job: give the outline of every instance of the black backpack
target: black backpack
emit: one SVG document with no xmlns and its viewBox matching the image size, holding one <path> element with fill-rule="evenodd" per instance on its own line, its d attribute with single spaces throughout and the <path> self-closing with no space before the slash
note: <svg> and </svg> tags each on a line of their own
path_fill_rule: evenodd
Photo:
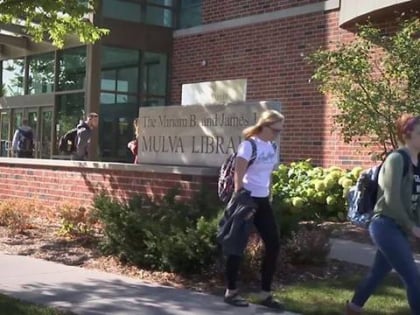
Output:
<svg viewBox="0 0 420 315">
<path fill-rule="evenodd" d="M 32 130 L 24 130 L 19 128 L 18 131 L 19 133 L 17 145 L 17 150 L 20 152 L 32 152 L 33 150 L 33 134 Z"/>
<path fill-rule="evenodd" d="M 67 132 L 62 136 L 60 138 L 58 142 L 58 150 L 61 152 L 69 154 L 76 151 L 76 144 L 77 128 L 73 128 Z"/>
<path fill-rule="evenodd" d="M 219 198 L 223 203 L 227 204 L 230 200 L 233 194 L 234 190 L 234 183 L 235 161 L 237 153 L 233 153 L 229 155 L 222 165 L 219 172 L 218 187 L 218 194 Z M 257 146 L 255 142 L 252 138 L 245 140 L 250 142 L 252 147 L 252 152 L 250 160 L 247 167 L 251 166 L 254 162 L 257 156 Z"/>
<path fill-rule="evenodd" d="M 234 190 L 234 184 L 235 162 L 238 153 L 231 153 L 223 163 L 221 167 L 219 172 L 218 185 L 218 194 L 219 198 L 222 203 L 227 204 L 230 200 L 233 194 Z M 251 157 L 248 163 L 247 168 L 249 168 L 255 161 L 257 157 L 257 145 L 254 139 L 250 138 L 245 140 L 251 142 L 252 150 Z M 271 142 L 272 146 L 275 152 L 277 152 L 277 146 L 275 142 Z"/>
<path fill-rule="evenodd" d="M 377 199 L 378 187 L 378 181 L 380 170 L 383 164 L 383 162 L 379 165 L 371 168 L 363 172 L 360 176 L 355 186 L 350 189 L 347 200 L 347 217 L 351 223 L 357 226 L 367 228 L 373 216 Z M 399 149 L 394 151 L 402 155 L 404 162 L 402 178 L 408 173 L 411 160 L 407 152 L 402 149 Z"/>
</svg>

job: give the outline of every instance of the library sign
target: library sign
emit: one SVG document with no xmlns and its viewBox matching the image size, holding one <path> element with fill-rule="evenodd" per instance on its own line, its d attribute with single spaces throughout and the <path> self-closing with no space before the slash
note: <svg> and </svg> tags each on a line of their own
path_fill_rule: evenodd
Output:
<svg viewBox="0 0 420 315">
<path fill-rule="evenodd" d="M 280 109 L 280 104 L 276 102 L 246 102 L 223 105 L 203 105 L 148 107 L 140 108 L 138 121 L 140 130 L 138 155 L 141 163 L 146 163 L 174 165 L 205 166 L 209 167 L 220 166 L 228 154 L 235 152 L 242 138 L 241 133 L 243 129 L 256 123 L 260 113 L 266 109 Z"/>
</svg>

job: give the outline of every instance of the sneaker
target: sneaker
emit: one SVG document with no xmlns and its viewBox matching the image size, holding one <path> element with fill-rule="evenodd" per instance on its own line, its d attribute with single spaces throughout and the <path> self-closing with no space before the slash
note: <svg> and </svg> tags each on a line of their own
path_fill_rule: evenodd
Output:
<svg viewBox="0 0 420 315">
<path fill-rule="evenodd" d="M 351 306 L 349 302 L 346 303 L 345 311 L 344 315 L 360 315 L 362 314 L 361 310 L 356 310 L 353 308 Z"/>
<path fill-rule="evenodd" d="M 265 306 L 269 308 L 274 309 L 280 311 L 284 311 L 285 309 L 284 304 L 277 300 L 273 298 L 274 297 L 270 295 L 265 299 L 258 301 L 257 304 Z"/>
<path fill-rule="evenodd" d="M 231 305 L 238 307 L 248 307 L 249 305 L 248 301 L 236 293 L 230 296 L 225 296 L 224 298 L 224 302 Z"/>
</svg>

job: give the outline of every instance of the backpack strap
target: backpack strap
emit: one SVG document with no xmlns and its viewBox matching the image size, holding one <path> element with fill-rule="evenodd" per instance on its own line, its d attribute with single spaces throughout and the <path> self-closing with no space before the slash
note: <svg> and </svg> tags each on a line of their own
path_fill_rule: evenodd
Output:
<svg viewBox="0 0 420 315">
<path fill-rule="evenodd" d="M 257 145 L 254 139 L 250 138 L 248 138 L 247 141 L 250 142 L 252 149 L 251 157 L 248 164 L 248 168 L 254 163 L 257 157 Z"/>
<path fill-rule="evenodd" d="M 76 130 L 84 128 L 89 130 L 91 129 L 87 123 L 86 122 L 82 122 L 82 123 L 76 126 L 75 128 Z"/>
<path fill-rule="evenodd" d="M 403 149 L 399 149 L 395 151 L 402 155 L 403 159 L 403 177 L 406 176 L 412 164 L 411 159 L 408 153 Z"/>
<path fill-rule="evenodd" d="M 247 142 L 248 140 L 251 144 L 252 148 L 252 152 L 251 157 L 249 162 L 248 167 L 252 165 L 255 161 L 257 157 L 257 145 L 254 139 L 250 138 L 246 139 Z M 277 145 L 275 142 L 271 142 L 272 146 L 274 151 L 277 152 Z"/>
</svg>

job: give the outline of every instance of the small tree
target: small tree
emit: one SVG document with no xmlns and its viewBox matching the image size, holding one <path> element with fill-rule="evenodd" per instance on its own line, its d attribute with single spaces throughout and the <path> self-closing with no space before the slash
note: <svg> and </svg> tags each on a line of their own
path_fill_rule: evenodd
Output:
<svg viewBox="0 0 420 315">
<path fill-rule="evenodd" d="M 420 114 L 420 18 L 414 18 L 407 20 L 401 20 L 397 31 L 391 35 L 384 34 L 382 30 L 369 23 L 359 27 L 357 36 L 351 43 L 339 44 L 335 50 L 318 50 L 310 56 L 309 60 L 316 68 L 312 78 L 320 83 L 319 87 L 321 92 L 333 96 L 335 105 L 340 112 L 334 116 L 335 125 L 339 127 L 345 143 L 361 140 L 362 145 L 376 148 L 380 145 L 383 149 L 381 153 L 384 154 L 398 146 L 394 124 L 395 120 L 403 113 L 409 113 Z"/>
<path fill-rule="evenodd" d="M 74 34 L 78 36 L 80 41 L 84 43 L 91 43 L 97 41 L 102 36 L 108 33 L 108 30 L 100 28 L 94 25 L 87 19 L 87 15 L 93 13 L 96 4 L 98 0 L 2 0 L 0 3 L 0 23 L 13 24 L 24 26 L 24 32 L 31 36 L 35 41 L 40 42 L 46 37 L 50 39 L 55 46 L 62 49 L 65 37 L 69 34 Z"/>
</svg>

